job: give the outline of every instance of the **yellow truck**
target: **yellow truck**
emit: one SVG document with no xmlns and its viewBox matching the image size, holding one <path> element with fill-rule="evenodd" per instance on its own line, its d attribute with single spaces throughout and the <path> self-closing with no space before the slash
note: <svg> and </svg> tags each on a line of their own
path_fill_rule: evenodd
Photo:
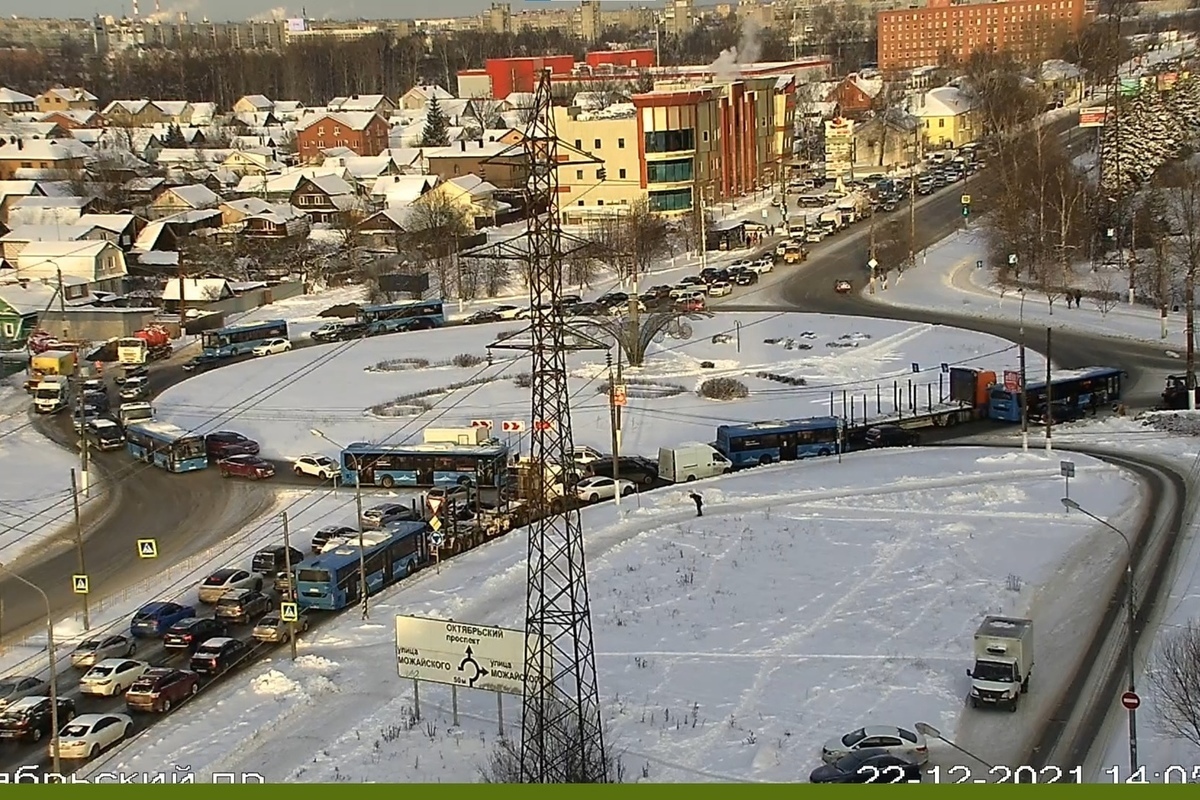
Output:
<svg viewBox="0 0 1200 800">
<path fill-rule="evenodd" d="M 44 378 L 54 376 L 68 377 L 74 374 L 77 366 L 77 355 L 75 351 L 67 350 L 48 350 L 32 356 L 30 362 L 30 375 L 25 384 L 26 391 L 33 392 Z"/>
<path fill-rule="evenodd" d="M 792 264 L 804 262 L 807 254 L 803 247 L 796 243 L 789 243 L 785 248 L 783 256 L 785 264 Z"/>
</svg>

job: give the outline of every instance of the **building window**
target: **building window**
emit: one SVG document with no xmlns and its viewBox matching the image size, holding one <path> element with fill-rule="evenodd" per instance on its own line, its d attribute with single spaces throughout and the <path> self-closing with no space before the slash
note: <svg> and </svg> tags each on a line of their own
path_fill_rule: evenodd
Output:
<svg viewBox="0 0 1200 800">
<path fill-rule="evenodd" d="M 16 327 L 14 323 L 10 322 L 3 322 L 3 328 L 4 336 L 10 339 L 15 338 L 16 334 Z"/>
<path fill-rule="evenodd" d="M 683 211 L 692 208 L 692 188 L 685 188 L 659 192 L 650 192 L 648 197 L 651 210 L 656 212 Z"/>
<path fill-rule="evenodd" d="M 597 139 L 594 140 L 594 149 L 601 149 L 602 145 L 601 140 L 597 138 Z"/>
<path fill-rule="evenodd" d="M 581 139 L 577 139 L 575 140 L 574 141 L 574 147 L 578 150 L 582 150 L 582 141 Z"/>
<path fill-rule="evenodd" d="M 581 169 L 577 170 L 576 171 L 576 180 L 583 180 L 584 176 L 584 171 Z"/>
<path fill-rule="evenodd" d="M 578 202 L 577 200 L 577 205 L 581 207 L 584 206 L 584 202 L 583 200 L 579 200 Z"/>
<path fill-rule="evenodd" d="M 709 140 L 709 131 L 706 130 L 702 132 L 702 141 L 704 142 L 708 142 Z"/>
<path fill-rule="evenodd" d="M 693 150 L 695 141 L 693 129 L 683 129 L 681 130 L 659 131 L 649 131 L 645 133 L 645 152 L 650 153 L 671 152 L 685 150 Z"/>
<path fill-rule="evenodd" d="M 939 121 L 939 128 L 944 128 L 945 126 L 945 118 L 939 118 L 938 123 Z"/>
<path fill-rule="evenodd" d="M 623 138 L 618 138 L 617 143 L 618 149 L 624 149 L 625 147 L 625 139 Z"/>
<path fill-rule="evenodd" d="M 692 180 L 694 175 L 693 160 L 689 159 L 675 159 L 667 161 L 652 161 L 647 163 L 647 183 L 681 182 Z"/>
<path fill-rule="evenodd" d="M 619 169 L 618 174 L 619 179 L 626 179 L 626 170 L 624 169 Z"/>
</svg>

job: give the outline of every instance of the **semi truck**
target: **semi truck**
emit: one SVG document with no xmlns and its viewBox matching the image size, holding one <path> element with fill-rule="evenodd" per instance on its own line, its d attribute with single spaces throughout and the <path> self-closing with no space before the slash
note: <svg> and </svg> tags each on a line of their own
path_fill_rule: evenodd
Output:
<svg viewBox="0 0 1200 800">
<path fill-rule="evenodd" d="M 75 373 L 77 362 L 77 353 L 72 350 L 47 350 L 30 357 L 30 375 L 25 384 L 26 391 L 33 392 L 44 378 L 56 376 L 69 377 Z"/>
<path fill-rule="evenodd" d="M 659 450 L 659 477 L 672 483 L 689 482 L 731 472 L 734 466 L 727 458 L 710 445 L 693 442 Z"/>
<path fill-rule="evenodd" d="M 37 413 L 44 414 L 53 414 L 63 410 L 69 405 L 70 396 L 69 377 L 64 375 L 48 375 L 38 382 L 34 390 L 34 408 Z"/>
<path fill-rule="evenodd" d="M 971 680 L 969 700 L 972 707 L 1005 707 L 1010 713 L 1017 710 L 1020 696 L 1029 690 L 1030 675 L 1034 661 L 1033 620 L 1026 618 L 986 616 L 974 635 L 975 665 L 966 671 Z"/>
<path fill-rule="evenodd" d="M 117 340 L 117 355 L 119 363 L 123 365 L 141 365 L 153 360 L 158 360 L 169 357 L 173 351 L 169 332 L 161 326 L 152 325 L 137 331 L 130 337 L 124 337 Z"/>
</svg>

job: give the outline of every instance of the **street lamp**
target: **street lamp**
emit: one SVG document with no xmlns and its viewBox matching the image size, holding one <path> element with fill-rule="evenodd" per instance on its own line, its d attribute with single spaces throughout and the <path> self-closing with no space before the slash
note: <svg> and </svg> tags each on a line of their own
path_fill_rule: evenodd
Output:
<svg viewBox="0 0 1200 800">
<path fill-rule="evenodd" d="M 367 619 L 369 615 L 368 587 L 365 560 L 365 553 L 361 486 L 360 463 L 357 456 L 352 456 L 354 465 L 354 475 L 355 497 L 357 516 L 360 576 L 360 589 L 362 605 L 362 619 Z M 333 445 L 343 452 L 346 448 L 330 438 L 318 429 L 310 429 L 311 434 Z"/>
<path fill-rule="evenodd" d="M 982 764 L 990 769 L 994 769 L 994 765 L 974 754 L 942 735 L 940 730 L 924 722 L 916 722 L 915 726 L 918 732 L 927 737 L 935 738 L 940 740 Z"/>
<path fill-rule="evenodd" d="M 1128 630 L 1126 646 L 1126 656 L 1128 663 L 1128 694 L 1136 694 L 1135 631 L 1136 606 L 1134 576 L 1134 553 L 1132 543 L 1125 533 L 1105 520 L 1098 517 L 1085 509 L 1073 499 L 1064 497 L 1060 501 L 1066 509 L 1078 511 L 1119 535 L 1127 548 L 1126 573 L 1126 581 L 1128 586 L 1127 609 L 1127 620 Z M 1128 716 L 1130 759 L 1130 774 L 1136 774 L 1138 767 L 1136 721 L 1136 707 L 1127 706 Z"/>
<path fill-rule="evenodd" d="M 52 769 L 55 774 L 61 774 L 58 740 L 59 732 L 57 679 L 56 652 L 53 625 L 52 608 L 47 594 L 38 586 L 8 568 L 0 562 L 0 571 L 8 575 L 37 592 L 44 601 L 46 608 L 47 648 L 49 667 L 49 678 L 52 732 L 51 737 Z"/>
</svg>

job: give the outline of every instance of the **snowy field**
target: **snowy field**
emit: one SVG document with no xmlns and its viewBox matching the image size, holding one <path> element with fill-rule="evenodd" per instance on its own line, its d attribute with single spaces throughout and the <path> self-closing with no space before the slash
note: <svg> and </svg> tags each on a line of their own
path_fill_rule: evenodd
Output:
<svg viewBox="0 0 1200 800">
<path fill-rule="evenodd" d="M 31 396 L 9 382 L 1 382 L 0 387 L 0 514 L 0 563 L 15 561 L 21 554 L 59 532 L 73 517 L 70 487 L 70 470 L 79 466 L 78 458 L 42 437 L 33 427 L 29 413 Z M 98 485 L 93 482 L 93 494 L 98 494 Z"/>
<path fill-rule="evenodd" d="M 645 368 L 625 371 L 629 397 L 623 420 L 624 450 L 655 456 L 659 447 L 693 440 L 712 441 L 717 424 L 829 414 L 842 414 L 843 393 L 853 399 L 860 419 L 864 401 L 870 414 L 892 412 L 893 382 L 904 395 L 909 380 L 919 385 L 918 402 L 938 401 L 941 362 L 1003 371 L 1017 366 L 1016 346 L 993 337 L 955 329 L 882 320 L 806 314 L 722 314 L 692 321 L 652 345 Z M 196 376 L 164 392 L 156 401 L 159 417 L 187 429 L 233 428 L 261 441 L 266 455 L 285 459 L 331 448 L 310 434 L 315 427 L 334 441 L 405 441 L 425 428 L 465 426 L 473 419 L 516 420 L 529 424 L 529 391 L 521 376 L 529 370 L 527 357 L 514 361 L 514 351 L 496 350 L 494 365 L 455 366 L 450 362 L 461 354 L 480 361 L 498 334 L 520 331 L 524 323 L 510 322 L 368 338 L 349 345 L 322 345 L 224 367 Z M 604 355 L 595 351 L 570 358 L 575 443 L 608 448 L 609 426 Z M 750 396 L 736 401 L 711 401 L 696 394 L 700 383 L 711 377 L 733 377 L 746 385 Z M 779 377 L 805 380 L 806 386 L 782 382 Z M 919 362 L 920 374 L 913 374 L 912 362 Z M 1042 369 L 1033 357 L 1029 369 Z"/>
<path fill-rule="evenodd" d="M 873 295 L 864 295 L 874 301 L 900 307 L 933 310 L 979 318 L 1013 320 L 1024 319 L 1030 326 L 1077 330 L 1100 335 L 1158 343 L 1180 350 L 1186 346 L 1185 313 L 1171 313 L 1167 319 L 1167 336 L 1163 338 L 1159 311 L 1150 307 L 1125 303 L 1100 303 L 1085 295 L 1080 309 L 1066 307 L 1063 297 L 1056 298 L 1052 307 L 1043 293 L 1029 290 L 1024 300 L 1011 288 L 1001 292 L 995 283 L 991 269 L 976 267 L 978 261 L 986 261 L 986 244 L 981 233 L 960 231 L 930 247 L 918 261 L 917 267 L 906 272 L 897 280 L 893 271 L 887 290 L 880 289 Z M 1098 291 L 1088 266 L 1080 268 L 1076 283 L 1082 291 Z M 1106 290 L 1120 293 L 1127 280 L 1119 274 L 1103 279 Z"/>
<path fill-rule="evenodd" d="M 912 725 L 920 719 L 953 733 L 994 761 L 1018 757 L 1026 711 L 1013 715 L 963 711 L 973 632 L 984 613 L 1032 614 L 1039 622 L 1040 673 L 1028 698 L 1045 705 L 1057 694 L 1052 678 L 1070 656 L 1055 644 L 1074 643 L 1067 627 L 1080 612 L 1093 568 L 1075 569 L 1107 542 L 1083 516 L 1061 513 L 1057 457 L 973 448 L 883 451 L 767 468 L 695 484 L 706 495 L 707 516 L 696 519 L 685 493 L 669 490 L 641 496 L 639 507 L 622 513 L 607 504 L 584 510 L 599 678 L 610 743 L 621 755 L 629 781 L 794 781 L 806 779 L 824 739 L 866 723 Z M 497 737 L 497 698 L 465 690 L 459 695 L 460 726 L 452 727 L 450 689 L 430 684 L 421 687 L 421 722 L 413 720 L 412 685 L 396 676 L 392 616 L 414 614 L 520 627 L 525 586 L 524 541 L 512 534 L 419 575 L 378 597 L 366 623 L 352 610 L 307 637 L 294 664 L 285 651 L 231 680 L 178 716 L 88 769 L 132 771 L 188 764 L 202 777 L 216 771 L 255 771 L 273 782 L 475 781 Z M 1137 488 L 1117 470 L 1079 457 L 1071 495 L 1105 517 L 1132 503 Z M 509 697 L 504 708 L 510 736 L 519 724 L 519 702 Z M 934 762 L 952 763 L 956 757 L 934 742 Z M 959 718 L 988 735 L 969 736 Z"/>
</svg>

